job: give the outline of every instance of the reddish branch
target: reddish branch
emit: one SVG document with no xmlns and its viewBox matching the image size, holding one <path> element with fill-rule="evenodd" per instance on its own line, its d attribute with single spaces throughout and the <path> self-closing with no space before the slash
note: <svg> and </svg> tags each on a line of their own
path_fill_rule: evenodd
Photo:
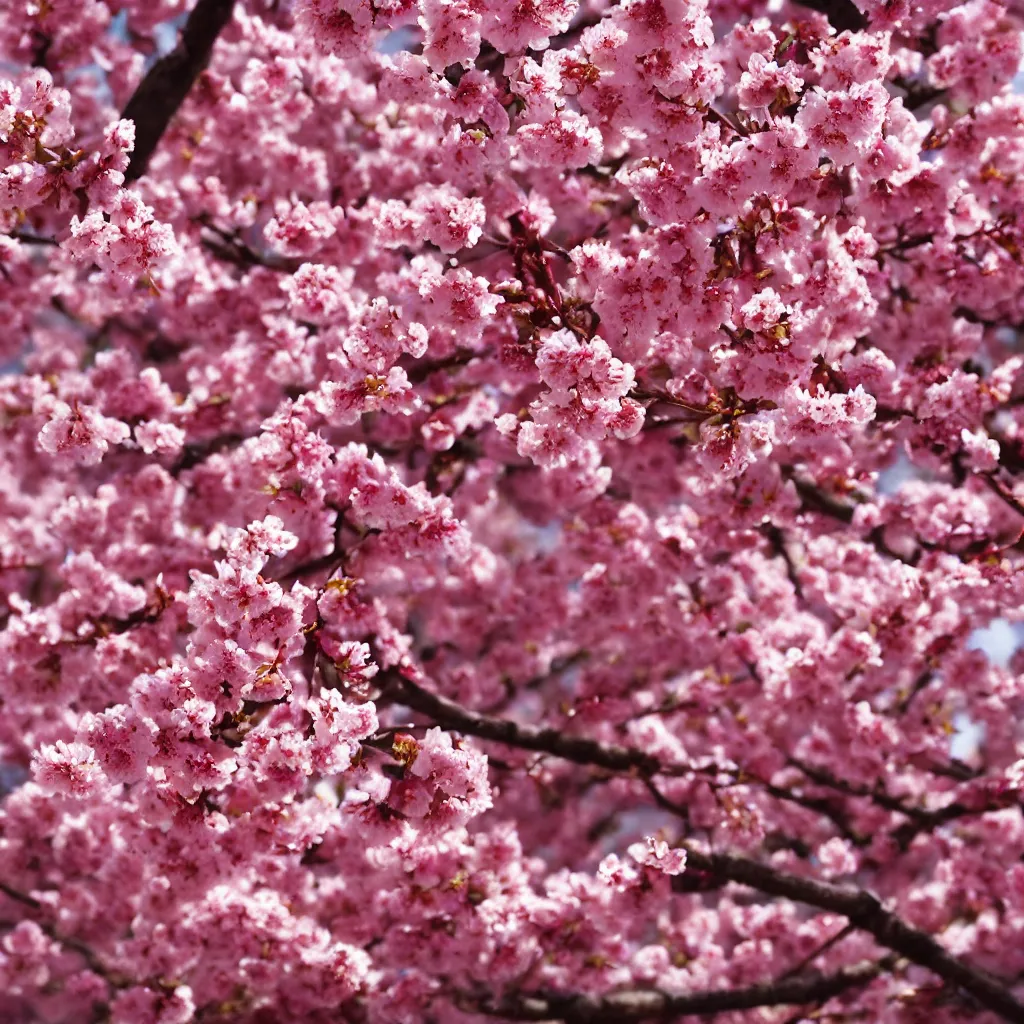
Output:
<svg viewBox="0 0 1024 1024">
<path fill-rule="evenodd" d="M 170 122 L 184 101 L 198 76 L 208 63 L 215 41 L 232 16 L 235 0 L 199 0 L 188 18 L 176 47 L 153 65 L 147 73 L 124 109 L 122 117 L 134 121 L 136 129 L 135 147 L 125 174 L 126 183 L 136 180 L 145 174 L 149 162 Z"/>
</svg>

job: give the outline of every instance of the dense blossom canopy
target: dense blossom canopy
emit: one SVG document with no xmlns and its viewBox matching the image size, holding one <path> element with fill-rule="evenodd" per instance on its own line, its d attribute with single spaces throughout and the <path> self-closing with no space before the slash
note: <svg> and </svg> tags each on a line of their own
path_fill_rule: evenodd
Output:
<svg viewBox="0 0 1024 1024">
<path fill-rule="evenodd" d="M 401 0 L 1 0 L 0 38 L 0 1019 L 9 1024 L 329 1024 L 679 1021 L 710 1012 L 718 1024 L 1024 1022 L 1024 658 L 989 658 L 977 637 L 1024 616 L 1024 101 L 1011 91 L 1023 50 L 1016 12 L 993 0 Z"/>
</svg>

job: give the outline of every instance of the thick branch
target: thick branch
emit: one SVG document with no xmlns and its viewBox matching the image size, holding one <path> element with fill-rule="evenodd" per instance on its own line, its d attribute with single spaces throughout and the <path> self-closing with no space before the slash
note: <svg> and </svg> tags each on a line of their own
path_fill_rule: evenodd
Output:
<svg viewBox="0 0 1024 1024">
<path fill-rule="evenodd" d="M 388 693 L 395 701 L 431 718 L 439 725 L 481 738 L 523 749 L 551 754 L 577 764 L 591 765 L 615 772 L 628 772 L 632 770 L 648 775 L 658 773 L 661 767 L 657 759 L 639 750 L 566 734 L 561 728 L 529 726 L 505 719 L 487 716 L 467 709 L 443 697 L 430 693 L 417 685 L 394 674 L 388 681 Z"/>
<path fill-rule="evenodd" d="M 674 995 L 655 990 L 626 991 L 602 996 L 568 995 L 526 995 L 514 996 L 492 1007 L 484 1007 L 484 1013 L 521 1021 L 562 1021 L 566 1024 L 626 1024 L 691 1014 L 703 1014 L 774 1006 L 819 1003 L 835 997 L 852 988 L 867 984 L 892 965 L 895 957 L 879 961 L 866 961 L 826 975 L 816 974 L 802 978 L 791 978 L 740 988 L 705 991 Z"/>
<path fill-rule="evenodd" d="M 996 979 L 954 957 L 931 936 L 911 926 L 885 908 L 877 897 L 867 891 L 782 872 L 762 863 L 737 854 L 704 852 L 686 843 L 688 869 L 750 887 L 767 894 L 790 899 L 843 915 L 856 927 L 872 935 L 880 945 L 933 972 L 945 982 L 972 995 L 979 1004 L 1015 1024 L 1024 1024 L 1024 1005 Z M 385 688 L 389 697 L 432 719 L 441 726 L 514 747 L 548 753 L 574 763 L 602 767 L 612 771 L 634 771 L 648 777 L 665 770 L 655 757 L 634 749 L 566 735 L 557 728 L 529 726 L 473 712 L 441 696 L 436 695 L 391 672 Z M 647 782 L 657 799 L 657 787 Z M 579 1021 L 609 1019 L 579 1017 Z"/>
<path fill-rule="evenodd" d="M 909 925 L 896 915 L 885 909 L 879 899 L 867 891 L 789 874 L 737 854 L 704 852 L 687 844 L 687 866 L 755 889 L 764 893 L 794 900 L 843 915 L 856 927 L 872 935 L 879 944 L 926 968 L 949 984 L 969 993 L 982 1006 L 1014 1024 L 1024 1024 L 1024 1006 L 1008 988 L 982 970 L 970 966 L 948 952 L 930 935 Z"/>
<path fill-rule="evenodd" d="M 838 33 L 848 30 L 852 32 L 864 29 L 867 25 L 867 20 L 860 10 L 849 0 L 798 0 L 799 5 L 824 14 Z"/>
<path fill-rule="evenodd" d="M 123 118 L 134 121 L 136 129 L 135 147 L 125 174 L 126 183 L 136 180 L 145 174 L 148 163 L 170 122 L 180 107 L 198 76 L 208 63 L 215 41 L 232 16 L 234 0 L 198 0 L 186 23 L 177 46 L 150 68 L 123 111 Z"/>
</svg>

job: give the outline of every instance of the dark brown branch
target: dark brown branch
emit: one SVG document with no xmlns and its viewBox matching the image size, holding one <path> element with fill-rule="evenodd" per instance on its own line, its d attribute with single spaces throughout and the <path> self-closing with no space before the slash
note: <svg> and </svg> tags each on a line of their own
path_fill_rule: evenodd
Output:
<svg viewBox="0 0 1024 1024">
<path fill-rule="evenodd" d="M 820 490 L 810 481 L 791 471 L 787 474 L 804 504 L 809 508 L 845 524 L 850 525 L 853 521 L 855 510 L 854 506 L 847 504 Z"/>
<path fill-rule="evenodd" d="M 935 672 L 931 669 L 926 669 L 918 675 L 906 696 L 901 699 L 897 707 L 898 712 L 901 716 L 906 713 L 917 696 L 926 689 L 935 680 Z"/>
<path fill-rule="evenodd" d="M 191 469 L 203 462 L 212 455 L 235 448 L 256 435 L 244 435 L 232 433 L 226 433 L 202 442 L 194 442 L 185 446 L 175 462 L 170 469 L 171 475 L 176 476 L 183 471 Z"/>
<path fill-rule="evenodd" d="M 787 479 L 791 480 L 803 504 L 803 510 L 813 511 L 847 525 L 852 525 L 856 514 L 856 504 L 847 503 L 820 489 L 811 481 L 801 476 L 790 467 L 784 467 L 783 471 Z M 897 560 L 909 565 L 916 565 L 922 550 L 940 550 L 966 561 L 971 557 L 971 551 L 951 551 L 946 548 L 929 544 L 918 537 L 914 538 L 916 550 L 914 554 L 908 555 L 890 547 L 885 538 L 886 529 L 884 525 L 878 525 L 862 538 L 884 557 Z M 876 422 L 892 417 L 913 416 L 905 410 L 883 410 L 876 417 Z M 996 491 L 1001 485 L 993 481 L 990 474 L 981 474 L 989 486 Z M 1007 500 L 1005 494 L 1000 493 L 1003 500 Z M 1020 512 L 1024 515 L 1024 505 Z"/>
<path fill-rule="evenodd" d="M 826 952 L 833 948 L 856 930 L 852 924 L 848 924 L 820 945 L 798 963 L 784 973 L 779 980 L 784 980 L 801 975 L 806 968 L 810 967 L 812 963 Z"/>
<path fill-rule="evenodd" d="M 768 540 L 774 555 L 782 558 L 786 571 L 787 577 L 798 599 L 803 600 L 804 596 L 802 586 L 797 568 L 788 546 L 786 537 L 781 529 L 769 522 L 762 527 L 762 531 Z"/>
<path fill-rule="evenodd" d="M 78 953 L 85 961 L 91 971 L 104 978 L 115 987 L 123 987 L 126 983 L 124 979 L 110 971 L 103 962 L 89 946 L 76 939 L 61 935 L 53 925 L 45 921 L 37 921 L 38 926 L 50 939 Z M 0 880 L 0 892 L 12 900 L 38 913 L 44 913 L 47 909 L 41 901 L 16 889 Z"/>
<path fill-rule="evenodd" d="M 216 39 L 231 18 L 235 0 L 199 0 L 187 19 L 177 46 L 153 65 L 147 73 L 124 109 L 122 117 L 134 121 L 136 129 L 135 147 L 125 174 L 126 183 L 136 180 L 145 174 L 150 159 L 172 119 L 184 101 L 198 76 L 208 63 Z"/>
<path fill-rule="evenodd" d="M 219 259 L 233 264 L 243 269 L 249 269 L 259 266 L 281 273 L 293 273 L 301 266 L 301 261 L 289 259 L 272 254 L 261 254 L 246 244 L 237 231 L 228 231 L 217 225 L 208 218 L 201 218 L 200 223 L 213 235 L 201 238 L 201 244 Z"/>
<path fill-rule="evenodd" d="M 61 243 L 53 238 L 36 234 L 29 231 L 13 231 L 8 236 L 26 245 L 36 245 L 50 247 L 58 247 Z"/>
<path fill-rule="evenodd" d="M 433 719 L 440 726 L 517 748 L 551 754 L 574 763 L 604 768 L 613 772 L 636 772 L 650 776 L 660 771 L 662 767 L 656 758 L 639 750 L 566 734 L 561 728 L 532 726 L 484 715 L 464 708 L 446 698 L 431 693 L 392 672 L 387 682 L 387 694 L 391 699 Z"/>
<path fill-rule="evenodd" d="M 934 103 L 944 100 L 948 91 L 946 89 L 909 82 L 901 78 L 896 78 L 893 83 L 905 90 L 906 94 L 903 98 L 903 104 L 906 109 L 915 112 Z"/>
<path fill-rule="evenodd" d="M 732 776 L 738 781 L 760 787 L 768 796 L 803 807 L 828 819 L 842 836 L 858 847 L 864 845 L 867 839 L 854 831 L 843 809 L 826 798 L 795 792 L 739 770 L 717 766 L 666 765 L 640 750 L 567 734 L 559 728 L 524 725 L 506 719 L 469 710 L 445 698 L 431 693 L 391 672 L 386 682 L 386 696 L 430 718 L 439 726 L 521 749 L 545 753 L 576 763 L 604 768 L 610 771 L 636 772 L 645 777 L 655 803 L 671 813 L 684 817 L 686 809 L 667 800 L 649 779 L 654 775 L 714 774 Z M 1012 798 L 1008 796 L 977 807 L 956 803 L 932 810 L 912 806 L 880 790 L 854 785 L 822 769 L 790 758 L 790 763 L 816 785 L 827 787 L 851 799 L 864 799 L 889 812 L 901 815 L 909 820 L 894 831 L 893 837 L 904 850 L 918 833 L 927 832 L 960 818 L 993 812 L 1011 804 Z M 327 568 L 328 560 L 323 565 L 312 563 L 313 568 Z"/>
<path fill-rule="evenodd" d="M 1024 1006 L 1003 983 L 977 968 L 970 966 L 947 951 L 930 935 L 909 925 L 885 907 L 875 895 L 864 890 L 789 874 L 738 854 L 704 852 L 686 843 L 687 869 L 693 868 L 774 896 L 790 899 L 843 915 L 857 928 L 872 935 L 880 945 L 929 970 L 948 984 L 972 995 L 978 1004 L 1013 1024 L 1024 1024 Z"/>
<path fill-rule="evenodd" d="M 931 810 L 909 805 L 881 790 L 853 784 L 819 767 L 810 765 L 790 756 L 789 762 L 801 771 L 816 784 L 827 787 L 852 798 L 867 799 L 881 809 L 905 816 L 909 820 L 897 828 L 890 834 L 900 849 L 906 849 L 918 834 L 931 832 L 944 825 L 965 817 L 978 816 L 1003 809 L 1017 801 L 1012 793 L 1003 794 L 978 806 L 956 802 Z"/>
<path fill-rule="evenodd" d="M 892 966 L 897 958 L 891 957 L 881 961 L 866 961 L 826 975 L 816 974 L 802 978 L 791 978 L 739 988 L 715 990 L 674 995 L 656 990 L 627 991 L 600 996 L 570 995 L 520 995 L 481 1009 L 486 1014 L 521 1021 L 562 1021 L 566 1024 L 622 1024 L 663 1019 L 688 1014 L 701 1014 L 742 1010 L 771 1006 L 819 1003 L 838 996 L 852 988 L 866 985 Z"/>
<path fill-rule="evenodd" d="M 860 786 L 839 778 L 826 769 L 811 765 L 791 756 L 787 760 L 816 784 L 830 788 L 851 797 L 868 799 L 882 809 L 916 819 L 927 820 L 932 816 L 929 811 L 905 805 L 898 799 L 881 790 Z"/>
<path fill-rule="evenodd" d="M 799 5 L 818 12 L 826 16 L 830 24 L 840 33 L 847 30 L 852 32 L 864 29 L 867 25 L 867 20 L 860 10 L 849 0 L 799 0 Z"/>
<path fill-rule="evenodd" d="M 970 994 L 982 1006 L 1014 1024 L 1024 1024 L 1024 1005 L 999 980 L 953 956 L 928 934 L 913 927 L 886 909 L 877 897 L 868 891 L 783 872 L 739 854 L 706 852 L 686 843 L 687 869 L 726 881 L 746 885 L 763 893 L 786 898 L 844 915 L 855 927 L 872 935 L 880 945 L 933 972 L 943 981 Z M 482 715 L 428 691 L 391 671 L 384 680 L 386 697 L 434 720 L 441 726 L 514 747 L 551 754 L 575 763 L 605 768 L 610 771 L 637 773 L 647 778 L 648 786 L 659 805 L 675 806 L 663 799 L 649 777 L 667 770 L 656 758 L 641 751 L 567 734 L 558 728 L 530 726 Z M 575 1017 L 579 1021 L 610 1019 Z M 519 1019 L 547 1019 L 542 1016 Z"/>
<path fill-rule="evenodd" d="M 1024 504 L 1000 481 L 991 473 L 980 473 L 978 475 L 989 489 L 995 494 L 1009 507 L 1019 515 L 1024 516 Z"/>
<path fill-rule="evenodd" d="M 856 833 L 843 809 L 827 798 L 814 797 L 792 791 L 761 780 L 757 780 L 767 794 L 777 799 L 793 803 L 827 818 L 836 828 L 841 835 L 854 846 L 863 847 L 869 845 L 870 837 Z"/>
</svg>

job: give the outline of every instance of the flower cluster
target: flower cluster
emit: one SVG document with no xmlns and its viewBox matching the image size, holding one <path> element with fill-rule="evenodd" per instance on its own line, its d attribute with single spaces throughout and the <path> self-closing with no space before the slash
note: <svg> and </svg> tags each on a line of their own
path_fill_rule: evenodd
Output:
<svg viewBox="0 0 1024 1024">
<path fill-rule="evenodd" d="M 781 0 L 27 0 L 6 5 L 0 27 L 0 1021 L 15 1023 L 205 1024 L 679 1020 L 714 1011 L 731 1024 L 813 1020 L 950 1023 L 1024 1020 L 1024 655 L 1017 649 L 1024 605 L 1024 100 L 1012 91 L 1024 49 L 1020 11 L 1004 0 Z"/>
</svg>

